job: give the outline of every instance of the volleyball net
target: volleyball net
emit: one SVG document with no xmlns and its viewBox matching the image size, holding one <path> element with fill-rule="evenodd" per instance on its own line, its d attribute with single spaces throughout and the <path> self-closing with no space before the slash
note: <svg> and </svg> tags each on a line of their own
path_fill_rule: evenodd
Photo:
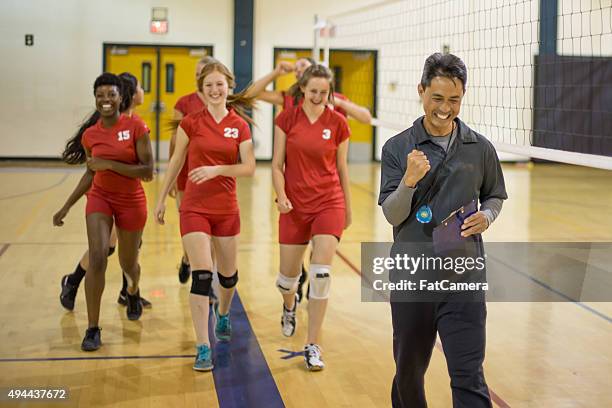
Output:
<svg viewBox="0 0 612 408">
<path fill-rule="evenodd" d="M 489 138 L 499 152 L 535 158 L 612 170 L 612 0 L 421 0 L 395 1 L 382 2 L 330 16 L 319 16 L 316 21 L 313 55 L 323 55 L 324 63 L 329 63 L 329 54 L 335 50 L 376 50 L 375 81 L 375 103 L 370 108 L 375 118 L 372 123 L 376 127 L 375 157 L 379 159 L 382 146 L 387 139 L 410 126 L 415 118 L 423 114 L 416 87 L 420 80 L 425 59 L 434 52 L 452 53 L 460 57 L 468 68 L 468 82 L 460 116 L 470 127 Z M 342 80 L 352 82 L 364 80 L 364 75 Z M 365 84 L 352 89 L 369 89 Z"/>
</svg>

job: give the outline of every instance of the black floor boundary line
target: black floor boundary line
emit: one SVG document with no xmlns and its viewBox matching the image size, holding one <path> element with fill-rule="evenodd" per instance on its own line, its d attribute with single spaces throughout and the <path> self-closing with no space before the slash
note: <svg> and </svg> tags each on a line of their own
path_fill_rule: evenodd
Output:
<svg viewBox="0 0 612 408">
<path fill-rule="evenodd" d="M 569 296 L 545 283 L 534 277 L 526 273 L 521 271 L 501 260 L 493 256 L 489 255 L 487 256 L 498 262 L 514 272 L 530 280 L 538 285 L 562 298 L 567 302 L 570 302 L 575 304 L 597 316 L 611 323 L 612 323 L 612 319 L 605 314 L 579 301 L 574 299 Z"/>
<path fill-rule="evenodd" d="M 85 357 L 87 356 L 79 357 L 57 357 L 13 358 L 0 358 L 0 363 L 21 362 L 38 362 L 61 361 L 99 360 L 134 360 L 157 359 L 177 359 L 188 358 L 193 359 L 196 355 L 191 354 L 189 355 L 166 355 L 130 356 L 97 356 Z"/>
<path fill-rule="evenodd" d="M 60 185 L 67 179 L 70 174 L 69 173 L 65 173 L 61 179 L 55 183 L 49 186 L 45 187 L 41 189 L 31 191 L 14 195 L 10 196 L 0 197 L 0 201 L 23 197 L 26 196 L 40 193 L 51 190 L 52 189 Z"/>
</svg>

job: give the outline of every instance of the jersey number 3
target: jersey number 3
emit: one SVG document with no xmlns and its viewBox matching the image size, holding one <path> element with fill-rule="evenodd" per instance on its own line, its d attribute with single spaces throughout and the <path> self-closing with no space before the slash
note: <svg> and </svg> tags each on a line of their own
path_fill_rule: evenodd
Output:
<svg viewBox="0 0 612 408">
<path fill-rule="evenodd" d="M 331 130 L 329 129 L 324 129 L 323 131 L 322 138 L 325 140 L 329 140 L 331 137 Z"/>
<path fill-rule="evenodd" d="M 239 137 L 238 130 L 237 128 L 225 128 L 224 131 L 224 137 L 229 138 L 237 139 Z"/>
</svg>

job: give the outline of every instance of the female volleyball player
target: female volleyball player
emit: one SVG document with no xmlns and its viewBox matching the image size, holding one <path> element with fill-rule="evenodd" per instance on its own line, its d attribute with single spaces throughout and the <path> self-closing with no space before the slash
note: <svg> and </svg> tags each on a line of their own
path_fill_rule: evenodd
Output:
<svg viewBox="0 0 612 408">
<path fill-rule="evenodd" d="M 85 285 L 88 314 L 88 327 L 81 346 L 84 351 L 97 350 L 101 345 L 99 322 L 100 302 L 104 286 L 110 235 L 114 220 L 117 230 L 120 266 L 128 279 L 127 296 L 127 317 L 131 320 L 137 320 L 142 312 L 139 290 L 140 267 L 138 263 L 138 249 L 146 219 L 146 198 L 139 179 L 152 179 L 153 161 L 148 129 L 142 120 L 120 113 L 122 81 L 118 76 L 105 72 L 94 81 L 94 95 L 100 118 L 95 125 L 86 129 L 82 136 L 78 134 L 68 142 L 64 157 L 72 155 L 77 158 L 84 153 L 87 158 L 87 171 L 54 221 L 55 225 L 62 225 L 62 219 L 80 196 L 87 192 L 86 220 L 89 245 L 89 267 L 86 274 Z"/>
<path fill-rule="evenodd" d="M 259 99 L 268 102 L 272 104 L 279 105 L 286 109 L 300 104 L 302 96 L 298 83 L 305 70 L 316 63 L 311 57 L 302 57 L 297 60 L 295 65 L 285 61 L 280 61 L 277 65 L 274 71 L 254 82 L 250 89 L 249 94 L 255 96 Z M 347 97 L 340 93 L 334 91 L 331 107 L 336 111 L 345 117 L 349 116 L 362 123 L 370 124 L 372 118 L 370 111 L 366 108 L 358 105 L 350 101 Z M 278 77 L 293 71 L 295 73 L 296 83 L 291 86 L 288 91 L 266 91 L 265 88 Z M 297 290 L 298 302 L 301 302 L 303 291 L 302 287 L 306 280 L 308 275 L 304 265 L 301 266 L 302 271 Z"/>
<path fill-rule="evenodd" d="M 176 103 L 174 109 L 174 120 L 178 122 L 189 114 L 201 111 L 206 107 L 204 96 L 201 89 L 197 88 L 196 91 L 182 97 Z M 181 201 L 184 194 L 188 173 L 188 166 L 189 160 L 187 156 L 185 163 L 177 177 L 175 189 L 175 197 L 178 209 L 180 207 Z M 178 274 L 180 283 L 186 283 L 191 275 L 188 257 L 185 250 L 183 248 L 183 254 L 180 265 Z M 214 58 L 206 56 L 199 60 L 196 66 L 195 77 L 197 85 L 199 75 L 203 67 L 209 62 L 214 61 Z M 175 147 L 176 133 L 173 133 L 170 143 L 170 159 L 174 153 Z"/>
<path fill-rule="evenodd" d="M 234 75 L 221 62 L 215 61 L 205 65 L 199 77 L 199 86 L 202 90 L 207 108 L 199 112 L 188 115 L 181 121 L 176 134 L 176 143 L 155 211 L 155 218 L 160 224 L 164 224 L 165 200 L 189 152 L 188 177 L 180 209 L 180 225 L 183 243 L 191 264 L 192 281 L 190 299 L 192 318 L 196 335 L 196 356 L 193 369 L 199 371 L 208 371 L 213 369 L 208 329 L 209 305 L 213 263 L 211 253 L 211 245 L 215 248 L 220 287 L 219 300 L 214 307 L 216 318 L 215 334 L 220 341 L 229 341 L 231 337 L 230 306 L 238 279 L 237 262 L 237 237 L 240 231 L 239 209 L 236 194 L 236 177 L 254 175 L 255 161 L 248 120 L 244 110 L 252 107 L 255 100 L 242 93 L 230 95 L 229 90 L 235 87 Z"/>
<path fill-rule="evenodd" d="M 65 309 L 72 311 L 74 308 L 75 299 L 81 282 L 85 276 L 89 261 L 89 252 L 87 249 L 81 258 L 72 274 L 64 275 L 61 280 L 61 285 L 60 302 Z M 135 108 L 143 103 L 144 96 L 144 92 L 136 77 L 130 73 L 125 72 L 119 75 L 123 85 L 121 94 L 122 98 L 121 105 L 121 112 L 129 116 L 140 118 L 135 112 Z M 95 111 L 84 123 L 77 132 L 81 137 L 84 131 L 95 124 L 100 118 L 99 112 Z M 127 281 L 124 275 L 122 275 L 123 284 L 118 297 L 118 303 L 124 306 L 127 306 L 126 288 L 127 290 Z M 111 256 L 115 251 L 117 240 L 116 230 L 114 226 L 113 227 L 109 241 L 109 247 L 108 256 Z M 142 307 L 149 308 L 152 306 L 150 302 L 141 296 Z M 80 164 L 85 161 L 85 157 L 83 153 L 82 161 L 76 162 L 68 160 L 69 164 Z M 65 217 L 61 210 L 55 216 Z"/>
<path fill-rule="evenodd" d="M 331 262 L 343 230 L 351 224 L 349 182 L 347 160 L 350 131 L 345 118 L 330 108 L 329 104 L 333 102 L 332 73 L 323 65 L 311 65 L 298 80 L 298 87 L 303 103 L 283 111 L 276 119 L 274 150 L 272 168 L 274 186 L 277 196 L 277 208 L 281 214 L 279 221 L 280 269 L 276 284 L 284 299 L 281 323 L 284 336 L 292 336 L 296 328 L 296 293 L 305 251 L 309 240 L 313 242 L 312 260 L 310 266 L 310 299 L 308 307 L 309 319 L 307 342 L 304 349 L 306 366 L 311 372 L 324 369 L 319 342 L 319 337 L 329 297 Z"/>
</svg>

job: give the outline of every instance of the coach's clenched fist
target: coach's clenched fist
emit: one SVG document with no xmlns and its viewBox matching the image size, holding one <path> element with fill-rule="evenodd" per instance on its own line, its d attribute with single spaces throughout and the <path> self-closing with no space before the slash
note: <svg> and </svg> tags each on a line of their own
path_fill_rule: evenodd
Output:
<svg viewBox="0 0 612 408">
<path fill-rule="evenodd" d="M 405 185 L 409 187 L 414 188 L 416 185 L 425 175 L 431 168 L 430 163 L 425 154 L 421 151 L 414 149 L 407 157 L 407 167 L 405 175 L 404 180 Z"/>
</svg>

